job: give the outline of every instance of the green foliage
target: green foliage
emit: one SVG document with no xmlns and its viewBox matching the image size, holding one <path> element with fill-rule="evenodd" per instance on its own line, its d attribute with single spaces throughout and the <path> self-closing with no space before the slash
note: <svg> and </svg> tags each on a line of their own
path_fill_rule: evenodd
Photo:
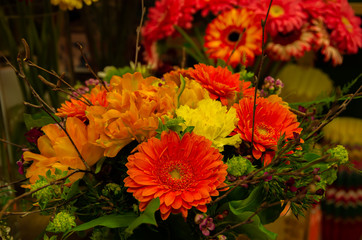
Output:
<svg viewBox="0 0 362 240">
<path fill-rule="evenodd" d="M 109 228 L 124 228 L 129 226 L 131 222 L 133 222 L 137 217 L 138 216 L 131 212 L 127 212 L 129 213 L 124 213 L 121 215 L 117 214 L 105 215 L 77 226 L 71 229 L 70 229 L 63 234 L 63 238 L 65 239 L 75 232 L 88 230 L 89 229 L 98 226 L 103 226 Z"/>
<path fill-rule="evenodd" d="M 53 198 L 59 198 L 62 196 L 68 196 L 63 194 L 62 191 L 63 190 L 61 186 L 56 184 L 50 184 L 53 182 L 57 180 L 66 176 L 67 175 L 67 171 L 62 172 L 61 170 L 57 169 L 56 169 L 53 176 L 50 170 L 46 171 L 46 176 L 43 176 L 39 175 L 39 179 L 33 184 L 31 186 L 31 190 L 35 192 L 31 195 L 36 198 L 38 202 L 41 209 L 44 209 Z"/>
<path fill-rule="evenodd" d="M 157 226 L 157 223 L 154 215 L 160 206 L 160 202 L 159 198 L 158 198 L 151 200 L 151 201 L 148 205 L 143 213 L 136 219 L 132 222 L 131 223 L 125 231 L 128 234 L 132 234 L 135 229 L 142 224 L 146 223 L 147 224 L 151 224 Z"/>
<path fill-rule="evenodd" d="M 191 126 L 186 127 L 183 131 L 183 127 L 180 125 L 186 122 L 185 121 L 182 117 L 178 116 L 177 117 L 172 119 L 172 118 L 165 117 L 165 122 L 164 124 L 160 118 L 159 121 L 158 129 L 156 130 L 157 134 L 155 137 L 160 139 L 162 132 L 165 131 L 171 130 L 179 134 L 180 138 L 181 137 L 186 133 L 191 133 L 195 127 Z"/>
<path fill-rule="evenodd" d="M 255 170 L 255 168 L 248 159 L 244 158 L 240 156 L 235 156 L 230 159 L 228 159 L 226 164 L 228 165 L 227 172 L 228 170 L 228 173 L 236 177 L 237 177 L 248 174 L 249 173 L 254 170 Z"/>
<path fill-rule="evenodd" d="M 61 211 L 55 215 L 53 219 L 48 225 L 46 229 L 46 231 L 50 232 L 59 233 L 67 231 L 73 227 L 76 226 L 75 220 L 75 216 L 74 216 L 68 212 L 64 211 Z"/>
<path fill-rule="evenodd" d="M 338 160 L 338 164 L 345 164 L 347 163 L 349 159 L 348 156 L 348 152 L 343 145 L 339 145 L 336 147 L 328 150 L 327 153 L 331 154 L 332 159 L 333 158 L 336 158 Z"/>
<path fill-rule="evenodd" d="M 51 117 L 45 113 L 29 114 L 24 113 L 24 122 L 26 126 L 27 129 L 29 130 L 35 127 L 42 127 L 49 124 L 53 124 L 55 123 L 54 119 L 58 121 L 60 121 L 60 118 L 54 115 L 52 115 L 54 118 Z"/>
</svg>

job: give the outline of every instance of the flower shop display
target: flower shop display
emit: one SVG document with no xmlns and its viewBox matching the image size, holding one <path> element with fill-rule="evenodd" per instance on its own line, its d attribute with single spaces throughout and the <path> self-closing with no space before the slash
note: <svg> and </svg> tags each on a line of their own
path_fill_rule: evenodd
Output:
<svg viewBox="0 0 362 240">
<path fill-rule="evenodd" d="M 303 216 L 307 210 L 325 197 L 326 188 L 336 180 L 339 167 L 355 171 L 343 146 L 325 146 L 319 144 L 323 135 L 321 130 L 341 113 L 353 99 L 361 96 L 362 86 L 350 93 L 351 86 L 360 84 L 361 75 L 342 88 L 339 94 L 330 94 L 324 98 L 300 103 L 288 103 L 281 95 L 286 84 L 280 79 L 268 76 L 264 79 L 260 77 L 265 53 L 282 61 L 300 57 L 310 50 L 319 51 L 334 64 L 340 63 L 343 54 L 356 52 L 362 45 L 362 39 L 357 39 L 362 33 L 357 19 L 343 0 L 331 3 L 307 1 L 247 1 L 239 0 L 197 1 L 159 0 L 149 10 L 145 26 L 139 30 L 149 66 L 156 67 L 162 65 L 157 53 L 157 47 L 164 38 L 180 33 L 189 44 L 185 51 L 196 59 L 197 63 L 163 72 L 159 75 L 136 61 L 128 68 L 107 67 L 98 75 L 89 67 L 94 76 L 82 86 L 73 87 L 64 79 L 64 75 L 43 68 L 34 62 L 27 42 L 23 39 L 24 51 L 19 52 L 18 61 L 23 64 L 18 68 L 3 58 L 27 85 L 36 101 L 24 105 L 40 110 L 36 115 L 24 114 L 24 120 L 29 132 L 25 135 L 30 143 L 22 147 L 22 158 L 16 163 L 20 174 L 26 175 L 24 180 L 0 186 L 1 193 L 13 190 L 14 185 L 19 193 L 0 198 L 0 236 L 5 239 L 12 239 L 9 216 L 40 213 L 51 217 L 40 238 L 45 239 L 167 239 L 276 239 L 277 235 L 263 227 L 288 211 L 297 216 Z M 51 75 L 52 79 L 39 78 L 44 85 L 67 96 L 66 100 L 56 109 L 41 98 L 28 82 L 22 66 L 40 70 Z M 184 30 L 192 27 L 197 14 L 207 19 L 211 14 L 217 15 L 205 28 L 204 46 L 200 48 Z M 330 12 L 340 8 L 340 17 L 328 17 Z M 347 34 L 337 36 L 327 32 L 332 28 Z M 297 42 L 281 46 L 278 41 L 285 43 L 292 40 Z M 53 4 L 63 4 L 67 1 L 52 1 Z M 254 72 L 249 69 L 257 65 Z"/>
</svg>

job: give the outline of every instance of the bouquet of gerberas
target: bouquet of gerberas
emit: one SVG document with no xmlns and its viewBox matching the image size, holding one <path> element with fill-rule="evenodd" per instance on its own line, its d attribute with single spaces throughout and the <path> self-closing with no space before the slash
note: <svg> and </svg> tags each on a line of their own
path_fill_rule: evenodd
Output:
<svg viewBox="0 0 362 240">
<path fill-rule="evenodd" d="M 234 73 L 225 67 L 198 64 L 191 68 L 171 71 L 158 78 L 152 76 L 144 77 L 138 72 L 115 75 L 107 82 L 100 79 L 87 81 L 87 86 L 79 90 L 69 86 L 61 91 L 69 93 L 71 97 L 53 114 L 48 106 L 38 97 L 40 106 L 49 115 L 37 116 L 26 115 L 25 122 L 31 131 L 27 135 L 32 142 L 18 164 L 24 169 L 28 183 L 23 185 L 29 191 L 6 202 L 0 213 L 2 220 L 17 212 L 9 208 L 18 200 L 31 195 L 31 208 L 21 214 L 41 213 L 52 216 L 43 239 L 48 239 L 49 233 L 63 233 L 62 238 L 67 238 L 76 231 L 94 239 L 234 239 L 241 235 L 250 239 L 275 239 L 277 235 L 265 229 L 263 225 L 275 221 L 284 209 L 289 209 L 296 215 L 302 215 L 304 211 L 324 197 L 324 189 L 335 180 L 338 166 L 348 164 L 348 154 L 342 145 L 331 149 L 316 148 L 315 144 L 319 137 L 319 130 L 342 111 L 354 95 L 347 98 L 340 107 L 333 108 L 325 116 L 296 110 L 277 95 L 283 86 L 282 82 L 269 77 L 260 93 L 247 78 L 247 72 Z M 40 77 L 43 82 L 57 91 L 64 82 L 63 76 L 52 73 L 59 80 L 56 85 Z M 23 60 L 31 67 L 36 67 L 27 54 Z M 51 239 L 56 239 L 59 235 L 52 235 Z"/>
<path fill-rule="evenodd" d="M 263 37 L 266 42 L 264 54 L 271 60 L 284 62 L 294 60 L 302 57 L 308 52 L 314 52 L 322 56 L 325 62 L 331 61 L 334 67 L 342 63 L 344 54 L 356 54 L 362 45 L 361 19 L 355 15 L 347 0 L 328 1 L 318 0 L 221 0 L 214 1 L 202 0 L 193 1 L 169 0 L 158 0 L 148 13 L 148 19 L 142 30 L 145 57 L 148 63 L 155 67 L 159 67 L 170 62 L 167 49 L 180 49 L 180 41 L 164 41 L 172 37 L 183 36 L 184 48 L 187 53 L 199 62 L 209 63 L 218 60 L 222 60 L 233 67 L 240 64 L 247 67 L 253 66 L 256 57 L 262 54 L 261 44 Z M 182 56 L 181 50 L 179 51 L 179 63 Z M 267 22 L 264 17 L 268 14 Z M 266 30 L 263 35 L 263 26 Z"/>
</svg>

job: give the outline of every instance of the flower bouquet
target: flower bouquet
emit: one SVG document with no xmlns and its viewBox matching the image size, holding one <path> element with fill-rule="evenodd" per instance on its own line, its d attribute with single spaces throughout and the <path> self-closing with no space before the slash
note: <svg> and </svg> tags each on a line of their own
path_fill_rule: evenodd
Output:
<svg viewBox="0 0 362 240">
<path fill-rule="evenodd" d="M 30 141 L 18 163 L 20 171 L 24 171 L 26 179 L 21 182 L 25 192 L 15 197 L 8 197 L 3 201 L 0 217 L 4 227 L 0 229 L 1 236 L 10 238 L 6 222 L 9 216 L 39 213 L 51 216 L 42 239 L 64 239 L 76 235 L 91 239 L 276 239 L 276 235 L 263 226 L 276 220 L 283 211 L 290 211 L 298 217 L 324 197 L 324 190 L 336 179 L 338 166 L 350 166 L 346 149 L 341 145 L 334 148 L 326 148 L 317 144 L 322 137 L 321 129 L 343 111 L 352 99 L 360 95 L 361 87 L 354 94 L 349 94 L 349 89 L 359 78 L 344 87 L 342 94 L 300 105 L 287 103 L 278 95 L 283 89 L 282 81 L 269 76 L 259 90 L 259 72 L 252 73 L 243 68 L 239 72 L 222 65 L 227 64 L 234 66 L 234 54 L 239 57 L 238 62 L 250 66 L 254 60 L 232 49 L 226 60 L 218 65 L 199 63 L 190 68 L 178 68 L 158 76 L 138 72 L 137 61 L 127 70 L 108 69 L 102 77 L 96 75 L 81 89 L 72 87 L 64 80 L 64 76 L 42 68 L 32 61 L 28 44 L 24 41 L 25 54 L 19 54 L 18 61 L 51 74 L 56 83 L 39 76 L 40 80 L 53 90 L 69 94 L 69 98 L 57 110 L 50 106 L 28 85 L 38 102 L 25 104 L 42 110 L 43 114 L 23 116 L 29 131 L 27 135 Z M 17 202 L 26 199 L 28 204 L 25 210 L 14 207 Z M 222 10 L 222 3 L 216 9 L 204 2 L 210 8 L 201 14 Z M 323 107 L 332 102 L 341 103 L 323 113 Z M 19 77 L 27 82 L 23 70 L 13 67 Z M 263 36 L 256 42 L 261 50 Z M 181 5 L 179 1 L 174 1 L 176 11 Z M 187 24 L 188 14 L 180 23 Z M 181 17 L 170 13 L 169 17 Z M 234 11 L 247 11 L 242 8 Z M 2 189 L 13 184 L 6 184 Z M 144 27 L 143 32 L 150 30 Z"/>
</svg>

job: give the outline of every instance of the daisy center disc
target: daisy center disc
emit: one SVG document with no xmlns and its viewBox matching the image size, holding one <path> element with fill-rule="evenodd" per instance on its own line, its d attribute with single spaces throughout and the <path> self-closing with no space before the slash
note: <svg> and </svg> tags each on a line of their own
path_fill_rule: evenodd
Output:
<svg viewBox="0 0 362 240">
<path fill-rule="evenodd" d="M 227 40 L 233 43 L 236 43 L 237 42 L 239 38 L 241 33 L 237 31 L 234 31 L 230 32 L 227 39 L 229 39 Z"/>
<path fill-rule="evenodd" d="M 273 5 L 275 6 L 271 6 L 270 11 L 270 15 L 274 17 L 279 17 L 283 15 L 284 15 L 285 11 L 284 10 L 281 6 L 277 5 Z"/>
<path fill-rule="evenodd" d="M 264 137 L 268 137 L 272 136 L 274 132 L 273 128 L 272 128 L 269 126 L 265 124 L 262 123 L 257 126 L 257 130 L 258 134 Z"/>
<path fill-rule="evenodd" d="M 175 190 L 179 189 L 183 189 L 187 187 L 192 180 L 193 175 L 191 171 L 190 166 L 187 164 L 176 161 L 172 162 L 173 161 L 166 163 L 159 169 L 159 178 L 162 183 L 166 185 L 170 188 Z"/>
</svg>

